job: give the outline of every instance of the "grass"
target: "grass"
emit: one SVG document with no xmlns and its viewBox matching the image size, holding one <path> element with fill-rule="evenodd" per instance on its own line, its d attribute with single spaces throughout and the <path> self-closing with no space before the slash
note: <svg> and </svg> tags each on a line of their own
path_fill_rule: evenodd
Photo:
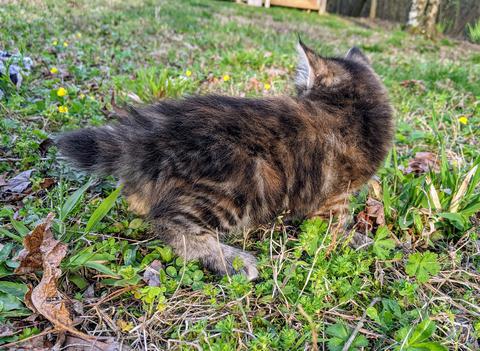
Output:
<svg viewBox="0 0 480 351">
<path fill-rule="evenodd" d="M 0 86 L 7 97 L 0 101 L 0 172 L 7 180 L 25 170 L 33 170 L 26 196 L 16 199 L 0 197 L 0 322 L 13 331 L 0 339 L 0 343 L 15 342 L 39 333 L 50 325 L 42 317 L 26 319 L 31 313 L 22 302 L 28 284 L 38 284 L 35 275 L 18 276 L 13 273 L 23 237 L 51 212 L 55 214 L 54 235 L 68 245 L 58 289 L 82 311 L 76 311 L 78 330 L 99 337 L 114 337 L 135 349 L 228 350 L 310 350 L 315 339 L 321 349 L 342 350 L 350 337 L 350 350 L 478 350 L 480 334 L 479 184 L 480 96 L 478 54 L 468 45 L 453 40 L 433 42 L 406 34 L 397 28 L 361 27 L 347 19 L 282 8 L 258 9 L 223 1 L 186 0 L 181 3 L 166 1 L 81 1 L 73 3 L 12 1 L 0 7 L 0 48 L 32 56 L 36 65 L 19 90 L 3 79 Z M 353 44 L 363 48 L 387 86 L 396 112 L 397 128 L 395 145 L 376 178 L 352 200 L 352 214 L 357 218 L 369 210 L 369 198 L 379 201 L 386 219 L 364 228 L 374 243 L 356 251 L 342 241 L 329 253 L 331 224 L 316 219 L 294 224 L 284 223 L 281 218 L 241 238 L 232 238 L 232 243 L 258 253 L 261 280 L 252 284 L 240 276 L 217 278 L 194 262 L 184 263 L 159 241 L 148 239 L 149 225 L 127 211 L 126 203 L 115 189 L 115 179 L 91 180 L 57 159 L 55 148 L 45 148 L 48 137 L 62 130 L 107 123 L 110 118 L 112 92 L 119 101 L 133 102 L 211 92 L 243 96 L 266 96 L 292 92 L 296 33 L 325 55 L 343 55 Z M 438 169 L 420 174 L 404 172 L 417 152 L 428 152 L 438 155 Z M 148 286 L 141 278 L 154 260 L 161 261 L 159 286 Z M 66 89 L 66 96 L 58 96 L 59 87 Z M 60 105 L 69 111 L 59 112 Z"/>
<path fill-rule="evenodd" d="M 470 24 L 467 25 L 467 30 L 468 36 L 472 42 L 476 43 L 480 43 L 480 21 L 478 21 L 472 25 Z"/>
</svg>

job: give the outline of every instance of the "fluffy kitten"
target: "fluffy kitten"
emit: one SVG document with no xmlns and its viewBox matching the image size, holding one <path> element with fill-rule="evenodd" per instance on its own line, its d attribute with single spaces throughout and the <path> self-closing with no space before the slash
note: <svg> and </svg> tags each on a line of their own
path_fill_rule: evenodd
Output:
<svg viewBox="0 0 480 351">
<path fill-rule="evenodd" d="M 210 269 L 220 274 L 235 273 L 232 263 L 236 256 L 243 260 L 242 272 L 251 280 L 257 277 L 256 259 L 251 253 L 221 243 L 218 239 L 229 232 L 267 222 L 287 209 L 296 217 L 346 213 L 348 195 L 371 178 L 388 152 L 393 136 L 392 112 L 385 89 L 360 49 L 352 48 L 344 58 L 327 58 L 320 56 L 300 42 L 298 46 L 299 58 L 296 80 L 298 95 L 253 99 L 212 95 L 187 97 L 180 100 L 165 100 L 148 106 L 130 107 L 117 123 L 97 128 L 88 128 L 61 135 L 57 141 L 60 151 L 82 169 L 105 175 L 115 175 L 124 185 L 123 191 L 132 210 L 149 218 L 157 235 L 174 248 L 175 252 L 188 260 L 197 259 Z"/>
</svg>

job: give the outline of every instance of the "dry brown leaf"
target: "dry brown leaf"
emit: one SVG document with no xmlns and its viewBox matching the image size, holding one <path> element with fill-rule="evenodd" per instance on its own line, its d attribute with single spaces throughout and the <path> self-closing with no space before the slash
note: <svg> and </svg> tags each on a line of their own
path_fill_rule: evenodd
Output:
<svg viewBox="0 0 480 351">
<path fill-rule="evenodd" d="M 51 234 L 50 228 L 53 218 L 53 214 L 49 214 L 44 222 L 40 224 L 29 234 L 23 239 L 24 249 L 19 253 L 18 260 L 20 261 L 20 265 L 15 270 L 15 274 L 25 274 L 41 270 L 43 266 L 43 255 L 40 248 L 45 239 L 46 235 Z"/>
<path fill-rule="evenodd" d="M 32 338 L 20 341 L 13 346 L 9 347 L 4 350 L 8 351 L 48 351 L 52 350 L 52 344 L 46 339 L 44 335 L 36 336 Z"/>
<path fill-rule="evenodd" d="M 162 269 L 162 264 L 160 260 L 155 260 L 151 262 L 151 263 L 146 269 L 143 275 L 143 279 L 148 286 L 156 286 L 156 287 L 160 286 L 159 271 L 159 270 Z"/>
<path fill-rule="evenodd" d="M 366 205 L 366 211 L 368 216 L 375 219 L 375 224 L 380 226 L 385 224 L 385 220 L 384 209 L 383 204 L 379 201 L 372 198 L 368 198 Z"/>
<path fill-rule="evenodd" d="M 404 80 L 399 84 L 405 88 L 417 88 L 422 91 L 425 91 L 426 89 L 424 82 L 420 80 Z"/>
<path fill-rule="evenodd" d="M 371 231 L 374 227 L 386 224 L 385 223 L 384 208 L 382 203 L 372 198 L 368 198 L 366 204 L 365 210 L 357 214 L 356 221 L 357 228 L 360 232 L 365 233 L 363 232 Z"/>
<path fill-rule="evenodd" d="M 73 351 L 126 351 L 130 350 L 130 348 L 117 342 L 113 338 L 109 338 L 103 341 L 87 341 L 77 337 L 71 336 L 67 336 L 64 344 L 63 345 L 62 350 Z"/>
<path fill-rule="evenodd" d="M 56 182 L 54 178 L 52 178 L 46 177 L 48 178 L 44 178 L 44 180 L 39 184 L 42 189 L 47 189 L 54 185 Z"/>
<path fill-rule="evenodd" d="M 404 173 L 407 174 L 413 173 L 417 174 L 421 174 L 426 173 L 432 170 L 436 172 L 439 170 L 439 163 L 438 156 L 433 153 L 429 152 L 416 152 L 414 159 L 410 160 L 406 169 Z"/>
<path fill-rule="evenodd" d="M 36 313 L 39 313 L 51 322 L 57 330 L 67 331 L 84 339 L 90 340 L 93 338 L 75 329 L 69 311 L 61 294 L 57 288 L 57 282 L 61 274 L 60 264 L 67 252 L 67 245 L 55 239 L 50 229 L 54 217 L 53 213 L 49 213 L 45 221 L 39 225 L 28 235 L 24 239 L 24 245 L 25 249 L 19 254 L 20 264 L 15 273 L 28 273 L 43 269 L 43 275 L 39 284 L 28 292 L 25 297 L 25 304 Z"/>
</svg>

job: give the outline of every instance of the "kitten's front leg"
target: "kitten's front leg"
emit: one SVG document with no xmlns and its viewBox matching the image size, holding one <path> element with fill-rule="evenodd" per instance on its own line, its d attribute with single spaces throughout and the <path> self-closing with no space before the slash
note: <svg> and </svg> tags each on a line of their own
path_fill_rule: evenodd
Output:
<svg viewBox="0 0 480 351">
<path fill-rule="evenodd" d="M 350 193 L 345 193 L 336 196 L 330 197 L 318 210 L 313 212 L 309 217 L 319 217 L 328 221 L 333 217 L 336 217 L 336 221 L 331 231 L 332 240 L 327 250 L 328 255 L 336 246 L 338 237 L 346 237 L 348 233 L 348 228 L 352 221 L 352 218 L 349 211 L 349 201 Z"/>
<path fill-rule="evenodd" d="M 187 260 L 193 260 L 197 259 L 207 268 L 213 272 L 222 275 L 244 274 L 250 281 L 255 280 L 258 276 L 258 270 L 256 266 L 256 258 L 252 254 L 237 248 L 224 244 L 220 242 L 217 235 L 211 231 L 198 226 L 198 224 L 192 223 L 186 219 L 180 220 L 179 216 L 175 216 L 174 222 L 167 220 L 160 219 L 154 220 L 156 231 L 164 242 L 172 247 L 176 254 Z"/>
</svg>

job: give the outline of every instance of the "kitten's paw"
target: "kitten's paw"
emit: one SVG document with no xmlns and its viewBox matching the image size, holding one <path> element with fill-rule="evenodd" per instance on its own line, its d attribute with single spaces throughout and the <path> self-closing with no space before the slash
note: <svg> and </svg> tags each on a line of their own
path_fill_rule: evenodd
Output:
<svg viewBox="0 0 480 351">
<path fill-rule="evenodd" d="M 249 281 L 253 281 L 257 279 L 259 274 L 257 266 L 256 258 L 252 254 L 242 251 L 236 256 L 242 261 L 238 263 L 240 263 L 241 267 L 237 270 L 234 268 L 236 264 L 232 264 L 232 266 L 234 273 L 240 273 L 245 275 Z"/>
<path fill-rule="evenodd" d="M 249 281 L 252 281 L 258 278 L 259 273 L 257 267 L 257 261 L 254 255 L 242 250 L 223 244 L 221 244 L 222 254 L 216 257 L 208 257 L 203 262 L 213 270 L 222 275 L 229 274 L 229 275 L 242 274 L 246 276 Z"/>
</svg>

